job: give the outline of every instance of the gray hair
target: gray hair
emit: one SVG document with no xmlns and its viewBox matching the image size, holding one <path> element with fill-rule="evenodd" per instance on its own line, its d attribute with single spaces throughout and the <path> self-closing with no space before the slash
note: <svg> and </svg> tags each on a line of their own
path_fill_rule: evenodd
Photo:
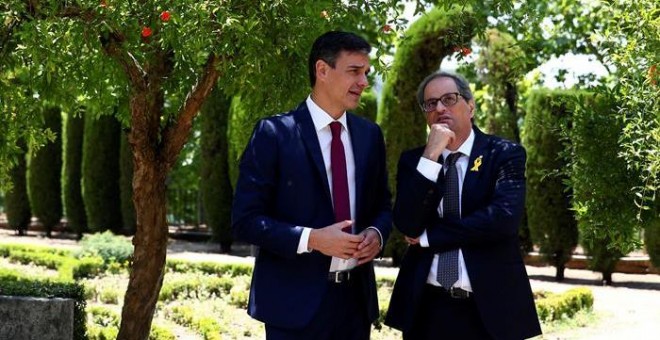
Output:
<svg viewBox="0 0 660 340">
<path fill-rule="evenodd" d="M 427 85 L 432 81 L 438 78 L 451 78 L 455 83 L 461 96 L 467 101 L 473 99 L 473 95 L 471 91 L 469 86 L 469 82 L 462 76 L 458 74 L 442 71 L 438 71 L 426 77 L 420 84 L 417 91 L 417 96 L 418 104 L 422 107 L 424 100 L 424 92 Z"/>
</svg>

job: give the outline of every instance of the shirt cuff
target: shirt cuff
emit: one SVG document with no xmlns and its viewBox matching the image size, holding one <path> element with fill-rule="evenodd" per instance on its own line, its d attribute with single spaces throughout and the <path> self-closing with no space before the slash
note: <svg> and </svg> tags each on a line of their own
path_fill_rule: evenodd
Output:
<svg viewBox="0 0 660 340">
<path fill-rule="evenodd" d="M 424 231 L 420 237 L 419 239 L 419 243 L 421 247 L 427 247 L 431 246 L 429 244 L 427 232 L 425 229 Z"/>
<path fill-rule="evenodd" d="M 378 234 L 380 239 L 380 242 L 379 249 L 382 250 L 383 244 L 383 238 L 381 232 L 375 227 L 371 226 L 366 229 L 371 229 L 375 230 Z"/>
<path fill-rule="evenodd" d="M 299 242 L 297 250 L 297 254 L 300 254 L 307 253 L 311 252 L 308 246 L 309 237 L 311 232 L 311 228 L 305 227 L 303 227 L 303 229 Z"/>
<path fill-rule="evenodd" d="M 428 159 L 424 157 L 420 157 L 417 167 L 417 171 L 425 177 L 431 181 L 436 182 L 439 174 L 442 169 L 442 165 L 434 161 Z"/>
</svg>

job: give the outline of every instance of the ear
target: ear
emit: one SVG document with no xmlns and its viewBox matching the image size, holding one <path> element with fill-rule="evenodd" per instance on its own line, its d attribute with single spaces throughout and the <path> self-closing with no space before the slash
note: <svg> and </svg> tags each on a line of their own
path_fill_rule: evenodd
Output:
<svg viewBox="0 0 660 340">
<path fill-rule="evenodd" d="M 316 75 L 317 81 L 319 80 L 323 81 L 326 79 L 330 65 L 329 65 L 324 61 L 320 59 L 316 61 L 315 68 Z"/>
<path fill-rule="evenodd" d="M 474 117 L 475 103 L 474 99 L 471 99 L 468 103 L 468 105 L 470 109 L 469 114 L 470 118 L 472 118 Z"/>
</svg>

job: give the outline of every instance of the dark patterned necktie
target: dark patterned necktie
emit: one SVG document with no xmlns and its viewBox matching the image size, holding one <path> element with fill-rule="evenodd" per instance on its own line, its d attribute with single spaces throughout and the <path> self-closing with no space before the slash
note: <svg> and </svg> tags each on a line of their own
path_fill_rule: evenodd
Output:
<svg viewBox="0 0 660 340">
<path fill-rule="evenodd" d="M 336 121 L 329 124 L 332 133 L 331 150 L 332 193 L 333 202 L 335 217 L 335 222 L 338 222 L 351 219 L 350 210 L 350 205 L 347 174 L 346 160 L 344 147 L 340 137 L 342 127 L 341 123 Z M 343 231 L 351 232 L 349 228 Z"/>
<path fill-rule="evenodd" d="M 446 168 L 442 209 L 444 218 L 460 218 L 459 193 L 458 171 L 457 173 L 456 163 L 462 153 L 457 152 L 449 155 L 443 164 Z M 449 289 L 458 279 L 459 274 L 458 261 L 458 249 L 454 249 L 446 252 L 440 253 L 439 258 L 437 272 L 437 280 L 444 288 Z"/>
</svg>

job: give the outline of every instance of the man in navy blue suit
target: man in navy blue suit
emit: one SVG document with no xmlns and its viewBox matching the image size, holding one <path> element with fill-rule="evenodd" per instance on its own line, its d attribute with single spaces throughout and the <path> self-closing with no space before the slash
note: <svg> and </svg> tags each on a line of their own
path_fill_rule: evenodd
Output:
<svg viewBox="0 0 660 340">
<path fill-rule="evenodd" d="M 395 225 L 405 236 L 409 246 L 401 264 L 385 323 L 403 331 L 403 339 L 525 339 L 541 333 L 532 293 L 518 244 L 518 229 L 525 201 L 525 152 L 522 146 L 482 132 L 472 123 L 475 103 L 468 83 L 459 75 L 438 71 L 427 77 L 419 86 L 417 99 L 426 116 L 430 130 L 427 145 L 401 153 L 397 177 L 397 193 L 393 216 Z"/>
<path fill-rule="evenodd" d="M 235 238 L 259 246 L 251 285 L 248 314 L 265 323 L 267 339 L 369 339 L 371 324 L 378 316 L 375 276 L 372 261 L 380 252 L 391 229 L 391 197 L 388 189 L 383 135 L 377 125 L 345 111 L 357 108 L 361 94 L 368 84 L 370 46 L 363 38 L 351 33 L 334 31 L 323 34 L 314 42 L 309 58 L 309 73 L 312 89 L 310 96 L 295 109 L 287 113 L 266 118 L 258 122 L 241 159 L 232 216 Z"/>
</svg>

